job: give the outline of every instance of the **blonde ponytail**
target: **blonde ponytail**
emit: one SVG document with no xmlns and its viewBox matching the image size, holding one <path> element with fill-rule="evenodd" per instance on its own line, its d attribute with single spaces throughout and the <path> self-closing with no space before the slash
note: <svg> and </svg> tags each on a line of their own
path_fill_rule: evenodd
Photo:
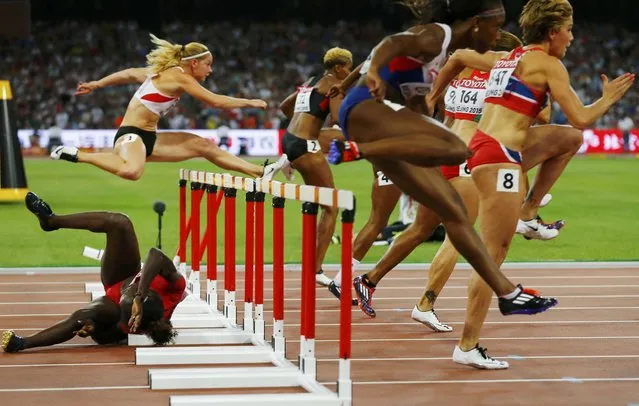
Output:
<svg viewBox="0 0 639 406">
<path fill-rule="evenodd" d="M 178 66 L 183 59 L 200 59 L 211 53 L 205 45 L 196 42 L 192 42 L 186 45 L 173 44 L 165 40 L 159 38 L 153 34 L 150 34 L 151 42 L 157 46 L 146 57 L 148 65 L 153 73 L 158 73 L 170 68 Z M 202 55 L 196 58 L 188 58 L 198 55 Z"/>
</svg>

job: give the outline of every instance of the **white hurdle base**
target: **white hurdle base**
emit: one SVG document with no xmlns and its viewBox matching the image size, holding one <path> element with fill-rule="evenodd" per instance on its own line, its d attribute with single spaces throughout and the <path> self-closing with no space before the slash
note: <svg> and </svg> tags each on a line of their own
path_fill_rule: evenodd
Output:
<svg viewBox="0 0 639 406">
<path fill-rule="evenodd" d="M 310 406 L 335 406 L 342 405 L 342 402 L 333 394 L 299 393 L 301 394 L 256 394 L 234 395 L 210 395 L 170 396 L 170 406 L 194 406 L 221 405 L 244 406 L 264 405 L 291 406 L 297 405 Z"/>
<path fill-rule="evenodd" d="M 213 368 L 187 368 L 165 369 L 149 369 L 149 385 L 152 390 L 201 389 L 242 388 L 293 387 L 302 386 L 301 372 L 295 367 L 274 367 L 245 367 Z"/>
<path fill-rule="evenodd" d="M 243 346 L 205 347 L 182 347 L 160 348 L 136 348 L 136 365 L 170 365 L 203 364 L 264 363 L 271 363 L 275 362 L 275 355 L 270 348 L 263 346 Z"/>
<path fill-rule="evenodd" d="M 178 334 L 173 345 L 213 345 L 236 344 L 250 344 L 252 341 L 252 336 L 239 329 L 224 328 L 219 331 L 208 329 L 177 329 Z M 128 346 L 151 346 L 155 344 L 150 339 L 144 335 L 134 334 L 128 334 Z"/>
</svg>

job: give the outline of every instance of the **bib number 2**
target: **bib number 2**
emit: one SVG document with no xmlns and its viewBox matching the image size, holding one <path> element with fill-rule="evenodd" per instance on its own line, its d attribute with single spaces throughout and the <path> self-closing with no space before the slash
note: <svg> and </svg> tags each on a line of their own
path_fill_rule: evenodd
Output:
<svg viewBox="0 0 639 406">
<path fill-rule="evenodd" d="M 506 192 L 519 193 L 519 187 L 520 171 L 513 169 L 499 169 L 497 173 L 497 178 L 496 191 L 501 192 Z"/>
<path fill-rule="evenodd" d="M 308 140 L 306 141 L 307 147 L 307 152 L 312 153 L 316 153 L 320 151 L 320 144 L 318 140 Z"/>
</svg>

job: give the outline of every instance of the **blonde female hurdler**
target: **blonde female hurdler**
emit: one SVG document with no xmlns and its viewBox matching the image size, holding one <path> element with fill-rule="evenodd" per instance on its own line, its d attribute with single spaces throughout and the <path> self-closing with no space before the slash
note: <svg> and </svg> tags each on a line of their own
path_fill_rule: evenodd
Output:
<svg viewBox="0 0 639 406">
<path fill-rule="evenodd" d="M 88 153 L 69 146 L 59 146 L 51 152 L 51 159 L 88 163 L 125 179 L 137 180 L 142 176 L 146 162 L 177 162 L 198 157 L 202 157 L 224 169 L 241 172 L 252 177 L 271 178 L 286 163 L 286 155 L 273 164 L 263 166 L 255 165 L 222 150 L 209 140 L 188 132 L 166 132 L 156 133 L 158 120 L 178 103 L 181 96 L 186 93 L 212 107 L 221 109 L 252 108 L 264 109 L 268 106 L 264 100 L 236 98 L 212 93 L 200 84 L 212 73 L 213 56 L 207 47 L 201 43 L 191 42 L 185 45 L 174 44 L 151 35 L 151 42 L 157 46 L 147 56 L 147 67 L 126 69 L 107 76 L 99 80 L 79 84 L 75 95 L 87 95 L 98 89 L 109 86 L 136 83 L 142 83 L 129 103 L 120 127 L 115 135 L 113 152 L 104 153 Z"/>
</svg>

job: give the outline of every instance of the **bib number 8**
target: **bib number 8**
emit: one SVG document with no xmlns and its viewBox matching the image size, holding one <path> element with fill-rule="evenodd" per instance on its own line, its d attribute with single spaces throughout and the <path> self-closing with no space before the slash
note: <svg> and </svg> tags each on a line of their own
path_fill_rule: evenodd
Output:
<svg viewBox="0 0 639 406">
<path fill-rule="evenodd" d="M 499 169 L 497 173 L 496 191 L 500 192 L 504 192 L 519 193 L 519 187 L 520 171 L 513 169 Z"/>
</svg>

